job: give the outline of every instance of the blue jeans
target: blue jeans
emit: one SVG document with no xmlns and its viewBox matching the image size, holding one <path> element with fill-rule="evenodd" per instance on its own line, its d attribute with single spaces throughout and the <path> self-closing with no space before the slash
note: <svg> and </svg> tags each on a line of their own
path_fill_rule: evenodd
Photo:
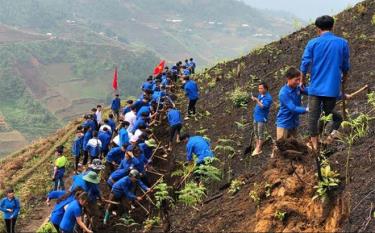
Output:
<svg viewBox="0 0 375 233">
<path fill-rule="evenodd" d="M 54 181 L 54 191 L 59 190 L 57 189 L 64 190 L 65 190 L 64 184 L 63 177 L 59 177 L 61 178 L 55 178 Z"/>
</svg>

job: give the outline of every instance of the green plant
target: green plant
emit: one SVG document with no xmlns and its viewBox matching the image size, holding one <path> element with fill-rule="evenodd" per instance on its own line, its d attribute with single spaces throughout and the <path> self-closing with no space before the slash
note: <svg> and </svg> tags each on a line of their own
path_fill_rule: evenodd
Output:
<svg viewBox="0 0 375 233">
<path fill-rule="evenodd" d="M 235 195 L 239 190 L 240 192 L 241 187 L 246 183 L 242 180 L 238 179 L 234 179 L 233 181 L 232 179 L 230 186 L 228 190 L 228 193 L 231 195 Z"/>
<path fill-rule="evenodd" d="M 197 133 L 195 134 L 203 134 L 209 130 L 207 129 L 202 129 L 194 131 Z"/>
<path fill-rule="evenodd" d="M 331 169 L 330 165 L 327 165 L 321 168 L 322 180 L 323 181 L 319 181 L 317 186 L 314 186 L 315 190 L 316 188 L 316 193 L 312 200 L 319 198 L 324 202 L 326 200 L 328 193 L 333 187 L 337 187 L 340 183 L 339 174 Z"/>
<path fill-rule="evenodd" d="M 117 223 L 114 225 L 121 226 L 130 227 L 139 225 L 134 219 L 127 215 L 122 216 L 119 220 L 119 223 Z"/>
<path fill-rule="evenodd" d="M 154 226 L 159 226 L 161 222 L 160 217 L 155 216 L 151 218 L 147 218 L 144 222 L 143 225 L 144 223 L 144 229 L 146 232 L 151 231 Z"/>
<path fill-rule="evenodd" d="M 270 185 L 267 181 L 264 186 L 265 188 L 265 193 L 266 197 L 272 196 L 271 195 L 272 187 L 273 187 L 271 183 Z"/>
<path fill-rule="evenodd" d="M 286 212 L 282 210 L 277 210 L 274 215 L 274 217 L 280 221 L 284 221 L 286 216 Z"/>
<path fill-rule="evenodd" d="M 172 178 L 173 177 L 177 176 L 184 177 L 192 173 L 195 167 L 195 163 L 190 163 L 186 164 L 183 162 L 178 162 L 178 163 L 181 167 L 182 168 L 178 169 L 171 173 Z"/>
<path fill-rule="evenodd" d="M 367 93 L 368 101 L 367 101 L 373 109 L 375 109 L 375 92 L 372 92 L 368 94 Z"/>
<path fill-rule="evenodd" d="M 374 25 L 375 27 L 375 13 L 372 17 L 371 21 L 372 25 Z"/>
<path fill-rule="evenodd" d="M 348 147 L 347 152 L 346 165 L 346 184 L 348 184 L 349 180 L 349 164 L 352 152 L 352 147 L 356 140 L 363 137 L 367 135 L 368 129 L 368 123 L 370 119 L 372 119 L 369 115 L 362 113 L 360 115 L 355 118 L 351 118 L 347 120 L 342 122 L 342 126 L 344 129 L 348 129 L 348 130 L 345 135 L 340 141 L 347 145 Z"/>
<path fill-rule="evenodd" d="M 202 201 L 203 199 L 206 195 L 205 193 L 206 189 L 203 185 L 199 185 L 194 182 L 188 182 L 182 190 L 177 192 L 178 194 L 178 201 L 186 205 L 187 206 L 193 206 Z"/>
<path fill-rule="evenodd" d="M 211 180 L 216 181 L 220 181 L 222 178 L 220 169 L 219 169 L 212 165 L 212 164 L 215 160 L 219 160 L 216 158 L 205 158 L 205 163 L 202 164 L 195 168 L 194 174 L 196 174 L 200 176 L 203 181 L 207 182 Z"/>
<path fill-rule="evenodd" d="M 249 196 L 258 207 L 259 207 L 260 202 L 261 200 L 258 194 L 259 192 L 260 187 L 259 186 L 257 183 L 254 183 L 254 189 L 250 191 Z"/>
<path fill-rule="evenodd" d="M 57 233 L 57 231 L 51 222 L 47 221 L 49 222 L 43 224 L 42 226 L 38 228 L 37 233 Z"/>
<path fill-rule="evenodd" d="M 238 87 L 230 94 L 229 98 L 233 103 L 235 106 L 236 107 L 245 107 L 247 105 L 249 97 L 248 92 L 241 88 L 242 87 Z"/>
<path fill-rule="evenodd" d="M 171 208 L 174 204 L 174 201 L 172 197 L 169 196 L 169 190 L 172 188 L 163 182 L 160 182 L 159 184 L 154 187 L 154 188 L 156 191 L 154 194 L 154 196 L 156 200 L 156 206 L 159 210 L 161 207 L 163 202 L 168 202 L 169 206 L 171 206 Z"/>
</svg>

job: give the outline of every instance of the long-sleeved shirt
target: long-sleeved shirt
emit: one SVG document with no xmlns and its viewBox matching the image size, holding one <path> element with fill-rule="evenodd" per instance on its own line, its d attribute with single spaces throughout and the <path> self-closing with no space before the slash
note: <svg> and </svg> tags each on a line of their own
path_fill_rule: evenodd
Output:
<svg viewBox="0 0 375 233">
<path fill-rule="evenodd" d="M 106 157 L 106 162 L 110 163 L 115 162 L 116 164 L 120 164 L 121 162 L 122 159 L 123 161 L 125 154 L 126 153 L 121 150 L 121 147 L 114 147 L 116 148 L 112 148 L 108 153 Z"/>
<path fill-rule="evenodd" d="M 93 138 L 89 140 L 87 144 L 87 151 L 88 151 L 90 156 L 93 157 L 98 157 L 100 155 L 102 148 L 102 142 L 97 138 Z"/>
<path fill-rule="evenodd" d="M 102 144 L 102 151 L 108 151 L 110 142 L 111 140 L 111 133 L 109 131 L 105 132 L 106 131 L 100 131 L 98 134 L 98 138 Z"/>
<path fill-rule="evenodd" d="M 70 203 L 75 200 L 74 195 L 70 195 L 70 196 L 58 203 L 56 203 L 51 213 L 50 220 L 53 224 L 58 225 L 60 224 L 65 212 L 64 206 L 68 205 Z M 67 192 L 63 191 L 53 191 L 48 194 L 48 198 L 51 200 L 53 199 L 57 199 L 64 195 Z"/>
<path fill-rule="evenodd" d="M 89 150 L 87 148 L 87 145 L 89 141 L 92 137 L 92 132 L 93 131 L 89 130 L 84 134 L 83 139 L 83 150 L 85 151 Z"/>
<path fill-rule="evenodd" d="M 299 86 L 294 89 L 290 88 L 287 84 L 280 89 L 279 96 L 280 107 L 278 112 L 277 117 L 276 123 L 278 128 L 293 129 L 299 127 L 299 115 L 307 112 L 306 108 L 301 105 L 301 94 L 308 94 L 308 90 L 306 87 L 303 92 Z"/>
<path fill-rule="evenodd" d="M 0 211 L 4 212 L 3 213 L 3 218 L 6 219 L 10 219 L 17 218 L 20 210 L 20 203 L 18 199 L 16 198 L 10 199 L 6 197 L 0 200 Z M 8 209 L 12 210 L 10 213 L 8 210 Z"/>
<path fill-rule="evenodd" d="M 174 126 L 178 124 L 182 124 L 182 116 L 181 112 L 177 109 L 173 108 L 174 109 L 170 109 L 167 113 L 167 116 L 168 122 L 170 126 Z"/>
<path fill-rule="evenodd" d="M 137 184 L 141 187 L 140 188 L 146 191 L 148 188 L 139 178 L 134 184 L 128 176 L 122 178 L 115 183 L 112 188 L 112 193 L 118 198 L 124 195 L 127 199 L 132 201 L 135 200 L 136 197 L 134 193 L 135 187 L 136 189 L 135 184 Z"/>
<path fill-rule="evenodd" d="M 121 107 L 121 102 L 120 98 L 114 98 L 112 101 L 111 105 L 111 109 L 115 111 L 119 111 Z"/>
<path fill-rule="evenodd" d="M 203 162 L 205 158 L 209 157 L 213 157 L 214 155 L 210 147 L 210 143 L 202 137 L 200 136 L 193 136 L 191 137 L 190 137 L 187 143 L 186 148 L 187 161 L 191 161 L 193 158 L 193 154 L 197 155 L 197 159 L 196 163 L 199 164 Z"/>
<path fill-rule="evenodd" d="M 137 116 L 135 112 L 131 111 L 127 113 L 126 113 L 124 117 L 124 120 L 128 122 L 129 122 L 128 131 L 131 132 L 133 131 L 134 124 L 136 120 Z"/>
<path fill-rule="evenodd" d="M 140 143 L 139 146 L 139 147 L 141 151 L 147 159 L 150 159 L 151 155 L 152 157 L 153 150 L 152 148 L 147 146 L 146 143 L 142 142 L 144 143 Z"/>
<path fill-rule="evenodd" d="M 129 143 L 129 137 L 127 129 L 123 127 L 123 129 L 122 127 L 119 131 L 119 134 L 120 146 L 125 145 L 123 144 Z"/>
<path fill-rule="evenodd" d="M 111 174 L 107 181 L 107 183 L 112 189 L 113 184 L 122 178 L 128 175 L 129 173 L 129 171 L 125 169 L 118 169 L 111 173 Z"/>
<path fill-rule="evenodd" d="M 121 161 L 119 169 L 132 170 L 130 169 L 134 168 L 140 172 L 140 173 L 144 173 L 144 167 L 142 163 L 136 158 L 134 157 L 132 157 L 128 159 L 125 158 Z"/>
<path fill-rule="evenodd" d="M 79 136 L 77 135 L 74 140 L 72 144 L 72 151 L 71 151 L 73 156 L 76 157 L 80 156 L 82 152 L 83 148 L 83 136 Z"/>
<path fill-rule="evenodd" d="M 260 107 L 257 103 L 256 105 L 253 112 L 253 118 L 255 122 L 267 122 L 270 109 L 270 108 L 272 104 L 272 98 L 269 92 L 266 92 L 265 95 L 261 95 L 261 94 L 258 95 L 258 99 L 263 105 L 263 107 Z"/>
<path fill-rule="evenodd" d="M 329 97 L 338 97 L 340 93 L 342 77 L 342 74 L 348 72 L 350 68 L 349 53 L 349 47 L 348 42 L 344 39 L 335 35 L 331 32 L 325 32 L 320 36 L 309 41 L 304 51 L 300 68 L 303 74 L 306 74 L 311 66 L 311 75 L 309 89 L 309 95 Z"/>
<path fill-rule="evenodd" d="M 196 82 L 192 80 L 188 80 L 184 85 L 184 87 L 185 93 L 189 100 L 197 100 L 199 97 L 199 91 L 198 86 Z"/>
<path fill-rule="evenodd" d="M 114 132 L 116 128 L 116 124 L 114 120 L 110 118 L 108 120 L 108 124 L 111 128 L 112 130 L 112 134 Z"/>
</svg>

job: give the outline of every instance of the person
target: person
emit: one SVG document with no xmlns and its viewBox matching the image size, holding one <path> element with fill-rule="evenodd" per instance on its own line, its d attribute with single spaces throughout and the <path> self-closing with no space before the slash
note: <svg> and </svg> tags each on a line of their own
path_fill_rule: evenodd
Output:
<svg viewBox="0 0 375 233">
<path fill-rule="evenodd" d="M 155 139 L 151 138 L 151 139 L 146 140 L 138 145 L 141 151 L 146 158 L 146 159 L 150 160 L 153 153 L 153 149 L 157 147 L 157 145 Z"/>
<path fill-rule="evenodd" d="M 62 146 L 58 146 L 55 153 L 58 158 L 55 160 L 54 173 L 52 179 L 53 177 L 54 185 L 54 191 L 59 190 L 63 190 L 65 189 L 64 185 L 64 181 L 63 179 L 65 171 L 65 166 L 66 166 L 68 162 L 67 158 L 63 155 L 63 151 L 64 147 Z"/>
<path fill-rule="evenodd" d="M 13 188 L 8 188 L 6 191 L 6 197 L 2 198 L 0 202 L 0 209 L 3 213 L 3 217 L 5 222 L 6 232 L 9 233 L 14 233 L 15 231 L 15 227 L 18 215 L 19 215 L 20 209 L 20 203 L 19 199 L 15 197 Z"/>
<path fill-rule="evenodd" d="M 131 110 L 127 113 L 126 113 L 124 117 L 124 121 L 130 122 L 129 123 L 128 131 L 131 132 L 133 131 L 134 124 L 137 118 L 136 109 L 135 105 L 130 107 Z"/>
<path fill-rule="evenodd" d="M 124 159 L 127 145 L 121 145 L 123 146 L 112 148 L 108 153 L 106 159 L 104 177 L 107 178 L 113 171 L 117 170 L 116 169 L 120 164 L 123 159 Z"/>
<path fill-rule="evenodd" d="M 141 88 L 143 91 L 148 90 L 152 90 L 153 84 L 153 77 L 151 76 L 149 76 L 146 81 L 146 82 L 143 83 Z"/>
<path fill-rule="evenodd" d="M 134 134 L 137 129 L 138 129 L 140 125 L 145 125 L 147 129 L 148 125 L 148 123 L 147 122 L 149 118 L 149 113 L 144 112 L 140 115 L 142 116 L 138 118 L 137 119 L 135 122 L 132 130 L 131 133 Z"/>
<path fill-rule="evenodd" d="M 88 158 L 89 154 L 87 144 L 88 146 L 88 142 L 92 137 L 92 130 L 90 126 L 86 126 L 84 129 L 83 144 L 83 163 L 81 164 L 86 165 L 88 161 Z"/>
<path fill-rule="evenodd" d="M 129 174 L 129 170 L 125 169 L 118 169 L 112 172 L 107 180 L 108 187 L 112 189 L 114 183 L 115 183 L 122 178 L 128 175 Z"/>
<path fill-rule="evenodd" d="M 188 116 L 184 119 L 187 120 L 188 120 L 190 116 L 195 115 L 196 111 L 196 107 L 195 107 L 199 97 L 199 91 L 197 83 L 193 80 L 190 80 L 189 76 L 185 76 L 184 79 L 185 83 L 184 83 L 183 87 L 185 91 L 185 95 L 187 96 L 189 101 L 188 108 Z"/>
<path fill-rule="evenodd" d="M 111 136 L 113 132 L 112 129 L 112 128 L 109 124 L 109 120 L 107 119 L 105 119 L 104 118 L 103 123 L 100 127 L 99 129 L 99 133 L 104 131 L 104 128 L 107 128 L 107 132 L 109 132 Z"/>
<path fill-rule="evenodd" d="M 114 120 L 114 117 L 112 113 L 111 112 L 108 116 L 108 124 L 111 128 L 112 133 L 114 133 L 114 132 L 116 128 L 116 124 Z"/>
<path fill-rule="evenodd" d="M 124 121 L 121 123 L 121 127 L 118 134 L 119 134 L 119 138 L 120 146 L 125 145 L 127 145 L 129 142 L 129 135 L 128 131 L 129 123 L 130 122 Z"/>
<path fill-rule="evenodd" d="M 107 154 L 109 150 L 109 146 L 111 139 L 112 136 L 110 131 L 110 127 L 108 128 L 103 128 L 103 131 L 100 131 L 98 134 L 98 138 L 99 140 L 102 144 L 101 154 L 100 159 L 106 157 Z"/>
<path fill-rule="evenodd" d="M 301 105 L 301 94 L 308 95 L 308 89 L 300 86 L 301 82 L 301 78 L 302 74 L 297 68 L 291 67 L 286 72 L 287 83 L 280 89 L 279 94 L 279 99 L 280 105 L 276 121 L 277 128 L 276 133 L 276 140 L 285 139 L 291 137 L 297 137 L 297 129 L 299 125 L 299 115 L 304 114 L 308 112 L 308 108 Z"/>
<path fill-rule="evenodd" d="M 262 146 L 265 139 L 265 137 L 264 133 L 266 127 L 265 124 L 267 123 L 269 114 L 270 108 L 272 104 L 272 98 L 268 90 L 268 86 L 265 82 L 261 82 L 258 86 L 258 89 L 259 93 L 257 97 L 253 96 L 251 97 L 254 102 L 256 103 L 253 112 L 254 129 L 254 133 L 256 141 L 256 146 L 252 154 L 253 157 L 262 153 Z"/>
<path fill-rule="evenodd" d="M 99 125 L 99 124 L 96 113 L 97 111 L 97 109 L 96 108 L 92 108 L 91 111 L 90 117 L 92 120 L 94 124 L 93 129 L 93 130 L 97 130 Z"/>
<path fill-rule="evenodd" d="M 101 195 L 99 187 L 100 179 L 99 175 L 94 171 L 96 170 L 88 170 L 88 171 L 78 175 L 73 176 L 73 182 L 69 190 L 74 193 L 78 187 L 82 188 L 85 192 L 87 192 L 89 199 L 90 202 L 96 202 L 97 199 L 101 199 Z"/>
<path fill-rule="evenodd" d="M 350 67 L 349 56 L 350 58 L 348 42 L 344 39 L 333 34 L 332 31 L 334 24 L 334 18 L 327 15 L 316 18 L 315 24 L 319 37 L 313 39 L 308 42 L 303 53 L 300 69 L 303 74 L 303 84 L 305 84 L 305 77 L 310 68 L 311 74 L 309 88 L 309 127 L 310 141 L 313 149 L 318 150 L 318 136 L 319 132 L 318 127 L 318 123 L 322 110 L 327 117 L 333 110 L 336 104 L 336 100 L 340 96 L 341 90 L 341 84 L 346 82 Z"/>
<path fill-rule="evenodd" d="M 62 233 L 72 233 L 74 232 L 74 228 L 77 222 L 78 225 L 84 232 L 91 233 L 93 232 L 86 226 L 82 220 L 83 211 L 82 208 L 88 204 L 88 194 L 84 192 L 76 196 L 76 200 L 72 201 L 67 207 L 64 214 L 59 226 Z"/>
<path fill-rule="evenodd" d="M 87 146 L 87 150 L 90 156 L 90 164 L 94 159 L 99 158 L 100 155 L 102 150 L 102 143 L 98 138 L 98 133 L 97 131 L 93 131 L 92 135 L 93 137 L 88 141 Z"/>
<path fill-rule="evenodd" d="M 141 107 L 144 106 L 148 106 L 150 105 L 149 101 L 150 103 L 150 97 L 148 96 L 143 96 L 143 98 L 136 101 L 133 105 L 134 107 L 135 105 L 136 111 L 137 113 Z"/>
<path fill-rule="evenodd" d="M 48 194 L 46 203 L 49 207 L 50 205 L 50 201 L 54 199 L 58 199 L 57 200 L 51 212 L 49 220 L 53 225 L 58 233 L 60 230 L 59 226 L 64 215 L 65 211 L 64 207 L 68 205 L 70 203 L 75 200 L 75 196 L 81 195 L 80 194 L 84 191 L 80 188 L 77 188 L 75 195 L 71 195 L 71 193 L 67 193 L 66 191 L 52 191 Z"/>
<path fill-rule="evenodd" d="M 102 107 L 101 105 L 97 105 L 96 111 L 95 116 L 96 114 L 96 118 L 98 125 L 101 125 L 102 123 Z"/>
<path fill-rule="evenodd" d="M 196 166 L 198 166 L 205 163 L 205 159 L 214 157 L 214 155 L 211 149 L 210 143 L 205 139 L 201 136 L 191 136 L 188 134 L 185 134 L 180 137 L 181 142 L 187 143 L 186 144 L 186 158 L 187 162 L 192 162 L 193 160 L 193 154 L 197 155 Z"/>
<path fill-rule="evenodd" d="M 195 74 L 196 63 L 194 62 L 193 58 L 190 58 L 190 60 L 188 64 L 189 68 L 190 67 L 192 75 L 193 74 Z"/>
<path fill-rule="evenodd" d="M 72 154 L 75 159 L 75 172 L 77 175 L 78 171 L 79 163 L 83 148 L 83 135 L 84 137 L 82 126 L 78 126 L 76 131 L 76 135 L 74 140 L 72 144 Z"/>
<path fill-rule="evenodd" d="M 132 100 L 127 100 L 127 104 L 124 108 L 122 114 L 124 116 L 129 112 L 131 111 L 131 106 L 132 106 L 134 101 Z"/>
<path fill-rule="evenodd" d="M 134 147 L 131 145 L 130 145 L 126 148 L 125 157 L 121 162 L 119 168 L 120 169 L 125 169 L 130 171 L 131 169 L 135 168 L 139 172 L 142 174 L 144 174 L 144 167 L 143 167 L 141 162 L 134 156 L 133 151 Z"/>
<path fill-rule="evenodd" d="M 177 134 L 176 142 L 179 143 L 180 141 L 180 133 L 182 126 L 182 116 L 181 112 L 177 109 L 170 105 L 168 110 L 167 115 L 168 122 L 170 129 L 169 146 L 168 150 L 171 151 L 172 149 L 172 145 L 175 135 Z"/>
<path fill-rule="evenodd" d="M 119 119 L 119 113 L 121 106 L 121 99 L 119 98 L 119 94 L 116 94 L 114 99 L 112 101 L 111 105 L 111 109 L 113 114 L 116 118 L 117 122 Z"/>
<path fill-rule="evenodd" d="M 134 191 L 136 187 L 135 185 L 137 185 L 143 190 L 147 192 L 151 192 L 152 190 L 143 183 L 140 179 L 140 174 L 137 170 L 133 169 L 129 172 L 129 175 L 122 178 L 113 184 L 111 192 L 109 198 L 110 201 L 121 201 L 121 203 L 128 211 L 130 208 L 130 203 L 133 201 L 140 201 L 143 199 L 142 196 L 136 196 L 134 192 Z M 107 223 L 109 219 L 110 215 L 109 215 L 111 207 L 111 204 L 109 203 L 106 208 L 106 210 L 104 220 L 104 224 L 108 224 Z"/>
</svg>

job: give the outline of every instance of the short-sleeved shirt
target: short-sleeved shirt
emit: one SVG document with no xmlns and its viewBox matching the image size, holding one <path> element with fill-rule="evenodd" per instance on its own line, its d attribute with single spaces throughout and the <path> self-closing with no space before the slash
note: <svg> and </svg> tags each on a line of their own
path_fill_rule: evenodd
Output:
<svg viewBox="0 0 375 233">
<path fill-rule="evenodd" d="M 76 218 L 82 215 L 82 208 L 78 201 L 76 200 L 75 200 L 69 204 L 66 210 L 63 218 L 60 224 L 60 229 L 64 231 L 65 232 L 73 232 L 74 227 L 76 223 Z"/>
</svg>

